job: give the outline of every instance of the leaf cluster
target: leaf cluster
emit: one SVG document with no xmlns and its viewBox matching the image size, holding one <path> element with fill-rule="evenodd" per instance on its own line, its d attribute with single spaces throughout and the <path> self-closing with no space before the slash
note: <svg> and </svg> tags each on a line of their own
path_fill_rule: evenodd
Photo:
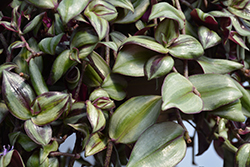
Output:
<svg viewBox="0 0 250 167">
<path fill-rule="evenodd" d="M 250 162 L 250 124 L 249 64 L 250 60 L 250 0 L 193 1 L 179 0 L 168 1 L 158 0 L 14 0 L 5 2 L 0 9 L 0 79 L 1 83 L 0 116 L 0 145 L 2 149 L 0 156 L 0 166 L 30 167 L 37 166 L 73 166 L 76 160 L 84 166 L 126 166 L 130 167 L 147 166 L 176 166 L 185 156 L 187 147 L 192 147 L 196 144 L 183 123 L 185 121 L 192 125 L 198 137 L 198 155 L 203 154 L 213 142 L 216 151 L 224 160 L 224 166 L 249 166 Z M 64 153 L 58 149 L 71 134 L 76 134 L 75 146 Z M 84 158 L 94 156 L 94 162 L 89 162 Z"/>
</svg>

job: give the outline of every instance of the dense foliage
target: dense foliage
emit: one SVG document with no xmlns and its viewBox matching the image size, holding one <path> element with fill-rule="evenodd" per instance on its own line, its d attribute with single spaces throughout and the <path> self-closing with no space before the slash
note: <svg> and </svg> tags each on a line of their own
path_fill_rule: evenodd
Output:
<svg viewBox="0 0 250 167">
<path fill-rule="evenodd" d="M 250 40 L 250 4 L 248 0 L 171 0 L 69 0 L 5 0 L 0 9 L 0 68 L 1 90 L 0 113 L 0 144 L 2 151 L 0 155 L 0 166 L 26 167 L 43 166 L 73 166 L 76 160 L 84 166 L 95 166 L 162 167 L 175 166 L 185 157 L 187 147 L 194 146 L 194 134 L 189 134 L 183 123 L 184 120 L 193 126 L 198 137 L 198 155 L 203 154 L 213 142 L 216 151 L 224 160 L 224 166 L 250 166 L 250 160 L 250 93 L 248 89 L 250 56 L 249 52 Z M 72 149 L 67 152 L 59 152 L 59 147 L 72 133 L 76 133 L 76 140 Z M 84 160 L 89 156 L 94 156 L 95 162 Z M 80 156 L 83 151 L 85 156 Z"/>
</svg>

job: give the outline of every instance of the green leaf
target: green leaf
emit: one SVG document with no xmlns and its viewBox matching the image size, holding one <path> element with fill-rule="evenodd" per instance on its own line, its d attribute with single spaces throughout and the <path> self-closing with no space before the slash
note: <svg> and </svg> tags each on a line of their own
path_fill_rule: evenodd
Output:
<svg viewBox="0 0 250 167">
<path fill-rule="evenodd" d="M 33 150 L 39 146 L 40 145 L 38 145 L 26 135 L 22 133 L 20 133 L 19 137 L 18 135 L 17 143 L 19 143 L 24 149 L 25 150 L 28 152 L 32 151 Z"/>
<path fill-rule="evenodd" d="M 33 113 L 33 117 L 31 119 L 34 124 L 39 125 L 43 125 L 48 124 L 56 120 L 60 117 L 63 112 L 68 112 L 70 108 L 71 102 L 71 97 L 69 94 L 58 92 L 47 92 L 43 94 L 42 94 L 35 99 L 32 104 Z"/>
<path fill-rule="evenodd" d="M 200 40 L 203 47 L 205 49 L 212 47 L 220 43 L 221 41 L 221 39 L 216 32 L 213 31 L 204 26 L 200 26 L 198 29 L 199 40 Z"/>
<path fill-rule="evenodd" d="M 74 124 L 78 122 L 78 120 L 82 118 L 87 116 L 86 111 L 86 107 L 84 102 L 83 101 L 81 102 L 74 102 L 72 105 L 71 110 L 67 116 L 64 120 L 64 124 Z"/>
<path fill-rule="evenodd" d="M 38 96 L 39 95 L 41 94 L 49 91 L 41 73 L 39 69 L 34 60 L 35 59 L 31 59 L 29 62 L 29 67 L 30 77 L 32 85 L 35 90 Z"/>
<path fill-rule="evenodd" d="M 106 2 L 107 1 L 99 0 L 92 0 L 89 4 L 84 12 L 85 15 L 90 12 L 95 14 L 96 16 L 100 16 L 99 17 L 108 21 L 114 20 L 117 16 L 117 14 L 118 14 L 114 5 L 111 0 L 111 3 L 110 0 Z"/>
<path fill-rule="evenodd" d="M 226 8 L 232 13 L 237 16 L 244 19 L 249 20 L 250 20 L 249 15 L 249 9 L 248 11 L 247 7 L 242 10 L 241 10 L 231 7 Z"/>
<path fill-rule="evenodd" d="M 42 39 L 38 45 L 41 50 L 45 53 L 53 55 L 55 55 L 56 46 L 58 45 L 61 39 L 64 34 L 65 33 L 62 33 L 54 37 L 49 37 Z"/>
<path fill-rule="evenodd" d="M 179 125 L 175 123 L 171 122 L 165 122 L 153 125 L 144 132 L 140 137 L 136 143 L 132 151 L 127 167 L 137 167 L 142 166 L 147 167 L 151 167 L 155 166 L 160 167 L 175 166 L 182 160 L 185 155 L 187 146 L 185 141 L 183 137 L 184 132 L 183 128 Z"/>
<path fill-rule="evenodd" d="M 49 158 L 49 167 L 59 167 L 59 162 L 57 158 L 55 157 L 51 157 L 53 158 Z"/>
<path fill-rule="evenodd" d="M 103 75 L 101 76 L 106 77 L 111 71 L 110 67 L 107 64 L 100 55 L 96 52 L 92 52 L 87 58 L 87 59 L 90 63 L 90 65 L 100 72 L 100 74 L 96 74 L 100 77 L 102 77 L 98 75 Z M 101 81 L 102 83 L 102 80 Z"/>
<path fill-rule="evenodd" d="M 249 104 L 250 99 L 250 95 L 248 91 L 239 83 L 235 80 L 233 78 L 232 80 L 237 87 L 241 92 L 243 95 L 240 99 L 241 104 L 244 109 L 242 111 L 245 116 L 250 117 L 250 102 Z"/>
<path fill-rule="evenodd" d="M 125 88 L 126 90 L 127 85 L 127 81 L 122 77 L 118 75 L 111 73 L 105 78 L 101 86 L 109 95 L 112 99 L 119 100 L 117 101 L 124 99 L 126 95 Z"/>
<path fill-rule="evenodd" d="M 25 47 L 25 42 L 21 41 L 17 41 L 13 42 L 13 43 L 9 45 L 8 49 L 8 53 L 9 51 L 11 53 L 13 49 Z"/>
<path fill-rule="evenodd" d="M 118 73 L 129 76 L 134 76 L 138 77 L 140 76 L 144 76 L 144 66 L 146 62 L 147 62 L 149 58 L 155 55 L 157 55 L 157 53 L 140 46 L 134 45 L 125 45 L 119 52 L 117 57 L 116 60 L 113 70 L 114 73 Z"/>
<path fill-rule="evenodd" d="M 207 73 L 213 73 L 226 74 L 235 70 L 242 69 L 243 67 L 243 65 L 239 63 L 230 60 L 222 59 L 214 59 L 203 56 L 201 56 L 197 61 L 201 66 L 204 72 Z"/>
<path fill-rule="evenodd" d="M 108 34 L 109 30 L 109 25 L 108 21 L 100 17 L 93 12 L 85 12 L 85 15 L 88 19 L 94 28 L 99 37 L 99 40 L 101 40 Z"/>
<path fill-rule="evenodd" d="M 43 13 L 41 13 L 34 18 L 33 20 L 26 24 L 24 28 L 23 29 L 23 34 L 25 34 L 34 29 L 39 23 L 40 22 L 41 22 L 43 17 L 45 13 L 44 11 Z"/>
<path fill-rule="evenodd" d="M 80 26 L 82 27 L 77 27 L 73 32 L 71 36 L 70 43 L 70 47 L 71 49 L 75 47 L 76 48 L 80 48 L 88 45 L 95 44 L 99 42 L 98 34 L 96 33 L 95 29 L 89 26 L 83 26 L 85 27 Z"/>
<path fill-rule="evenodd" d="M 58 81 L 62 76 L 64 74 L 65 74 L 68 69 L 76 64 L 76 62 L 71 60 L 69 56 L 70 56 L 70 50 L 64 50 L 56 59 L 53 64 L 52 67 L 50 74 L 50 76 L 47 82 L 48 82 L 48 84 L 52 85 Z"/>
<path fill-rule="evenodd" d="M 40 164 L 42 164 L 46 159 L 47 158 L 48 158 L 50 152 L 57 151 L 58 147 L 58 145 L 57 141 L 54 140 L 54 141 L 49 144 L 43 146 L 43 148 L 40 148 L 40 158 L 39 156 Z"/>
<path fill-rule="evenodd" d="M 10 62 L 6 62 L 6 63 L 0 65 L 0 77 L 2 77 L 2 74 L 4 70 L 9 71 L 15 68 L 19 68 L 18 67 L 15 63 Z"/>
<path fill-rule="evenodd" d="M 11 72 L 5 71 L 3 71 L 3 75 L 2 90 L 3 98 L 5 102 L 5 103 L 12 114 L 19 119 L 23 120 L 27 120 L 31 117 L 30 106 L 31 103 L 35 97 L 35 95 L 31 87 L 27 84 L 23 78 L 16 74 Z"/>
<path fill-rule="evenodd" d="M 114 31 L 108 34 L 111 36 L 112 41 L 114 41 L 118 48 L 119 47 L 120 47 L 127 37 L 123 34 L 122 33 L 117 31 Z"/>
<path fill-rule="evenodd" d="M 161 2 L 154 5 L 153 6 L 151 13 L 149 17 L 149 20 L 152 20 L 156 18 L 162 18 L 162 17 L 170 19 L 177 21 L 179 25 L 179 29 L 183 29 L 185 24 L 185 16 L 182 11 L 180 11 L 173 7 L 173 6 L 166 2 Z"/>
<path fill-rule="evenodd" d="M 236 100 L 236 101 L 226 105 L 218 108 L 211 112 L 213 114 L 221 117 L 224 118 L 238 122 L 243 122 L 245 121 L 245 117 L 242 112 L 240 100 Z"/>
<path fill-rule="evenodd" d="M 47 9 L 52 9 L 56 7 L 58 3 L 57 4 L 57 0 L 27 0 L 28 2 L 40 8 Z"/>
<path fill-rule="evenodd" d="M 50 125 L 40 126 L 35 125 L 31 120 L 27 120 L 26 122 L 25 120 L 24 127 L 25 130 L 27 135 L 36 143 L 40 145 L 47 145 L 50 141 L 52 137 L 52 129 Z"/>
<path fill-rule="evenodd" d="M 167 47 L 169 46 L 178 38 L 179 34 L 179 28 L 176 22 L 176 21 L 169 19 L 165 19 L 159 23 L 155 31 L 155 37 L 156 41 L 157 41 L 163 45 Z"/>
<path fill-rule="evenodd" d="M 197 113 L 201 111 L 203 108 L 203 104 L 202 100 L 199 96 L 194 93 L 194 89 L 195 89 L 192 83 L 186 78 L 178 73 L 170 73 L 165 79 L 162 86 L 162 98 L 163 102 L 162 106 L 162 110 L 166 110 L 174 107 L 178 108 L 183 112 L 187 114 Z"/>
<path fill-rule="evenodd" d="M 247 0 L 229 0 L 228 2 L 228 6 L 230 6 L 238 9 L 242 9 L 247 8 L 248 4 L 249 6 L 249 1 Z"/>
<path fill-rule="evenodd" d="M 92 101 L 87 100 L 86 102 L 87 110 L 88 119 L 91 125 L 93 130 L 92 129 L 92 133 L 94 133 L 98 131 L 100 131 L 104 128 L 106 124 L 106 120 L 103 113 L 102 114 L 102 110 L 95 107 L 91 102 Z"/>
<path fill-rule="evenodd" d="M 243 40 L 241 36 L 237 35 L 239 34 L 235 32 L 231 32 L 229 36 L 229 40 L 230 39 L 234 42 L 239 45 L 243 48 L 249 51 L 249 49 L 246 45 L 245 41 Z"/>
<path fill-rule="evenodd" d="M 132 36 L 126 39 L 123 43 L 123 45 L 133 44 L 138 45 L 151 50 L 157 52 L 161 53 L 166 54 L 170 51 L 162 45 L 155 41 L 152 37 L 146 36 L 141 36 L 137 35 L 139 36 Z"/>
<path fill-rule="evenodd" d="M 54 26 L 52 25 L 54 28 L 55 34 L 57 35 L 64 32 L 64 29 L 62 21 L 59 14 L 57 13 L 54 14 L 55 17 Z"/>
<path fill-rule="evenodd" d="M 98 43 L 104 45 L 117 52 L 118 51 L 118 47 L 115 42 L 114 42 L 108 41 L 110 42 L 100 42 Z"/>
<path fill-rule="evenodd" d="M 109 3 L 116 7 L 119 7 L 127 9 L 131 11 L 132 12 L 134 12 L 134 8 L 132 2 L 131 4 L 130 0 L 108 0 Z"/>
<path fill-rule="evenodd" d="M 9 110 L 6 105 L 2 100 L 0 103 L 0 124 L 3 122 L 6 116 L 9 112 Z"/>
<path fill-rule="evenodd" d="M 246 144 L 241 145 L 236 153 L 236 157 L 235 158 L 236 162 L 236 166 L 241 167 L 249 166 L 250 164 L 250 144 L 248 143 L 244 143 Z"/>
<path fill-rule="evenodd" d="M 91 101 L 97 100 L 98 98 L 105 97 L 109 98 L 109 94 L 103 89 L 102 88 L 98 88 L 96 89 L 90 94 L 89 99 Z"/>
<path fill-rule="evenodd" d="M 250 35 L 250 31 L 249 28 L 245 27 L 238 19 L 236 16 L 232 16 L 230 17 L 233 25 L 236 31 L 242 36 L 248 36 Z"/>
<path fill-rule="evenodd" d="M 145 74 L 148 78 L 148 80 L 149 80 L 163 76 L 170 72 L 172 70 L 174 63 L 174 61 L 172 57 L 168 55 L 164 56 L 160 55 L 158 55 L 149 59 L 145 65 Z"/>
<path fill-rule="evenodd" d="M 73 18 L 82 12 L 88 4 L 89 2 L 89 0 L 62 0 L 59 5 L 57 9 L 58 12 L 61 16 L 63 23 L 66 24 Z"/>
<path fill-rule="evenodd" d="M 91 102 L 92 100 L 93 105 L 98 108 L 103 110 L 107 110 L 111 109 L 115 107 L 115 105 L 114 101 L 109 98 L 109 94 L 103 89 L 102 88 L 98 88 L 96 89 L 90 94 L 89 99 Z"/>
<path fill-rule="evenodd" d="M 89 135 L 89 126 L 86 124 L 81 123 L 77 124 L 69 124 L 69 123 L 67 124 L 76 130 L 82 133 L 86 136 Z"/>
<path fill-rule="evenodd" d="M 27 161 L 26 165 L 28 166 L 26 167 L 30 167 L 39 166 L 40 167 L 39 156 L 39 152 L 37 151 L 35 151 L 29 158 Z"/>
<path fill-rule="evenodd" d="M 134 11 L 132 11 L 129 9 L 125 9 L 122 11 L 118 11 L 118 16 L 116 20 L 115 19 L 115 23 L 125 24 L 130 23 L 132 23 L 136 21 L 143 16 L 147 9 L 150 4 L 149 0 L 131 0 L 132 6 L 133 4 Z"/>
<path fill-rule="evenodd" d="M 196 59 L 201 56 L 203 55 L 204 51 L 202 45 L 193 37 L 189 35 L 180 35 L 173 43 L 168 49 L 169 49 L 169 52 L 172 56 L 183 59 Z"/>
<path fill-rule="evenodd" d="M 213 110 L 217 108 L 230 103 L 243 96 L 242 95 L 242 94 L 231 79 L 228 77 L 224 75 L 216 74 L 201 74 L 197 75 L 194 75 L 188 78 L 191 82 L 199 92 L 204 103 L 204 109 L 202 110 L 208 111 Z"/>
<path fill-rule="evenodd" d="M 95 133 L 90 137 L 90 138 L 87 143 L 86 147 L 85 148 L 85 155 L 86 157 L 89 156 L 93 155 L 105 149 L 107 144 L 107 138 L 99 132 Z"/>
<path fill-rule="evenodd" d="M 161 110 L 161 97 L 159 96 L 150 95 L 148 96 L 140 96 L 134 97 L 130 99 L 117 108 L 110 120 L 109 135 L 111 139 L 117 143 L 131 143 L 136 141 L 142 133 L 145 130 L 150 126 L 155 123 L 155 122 L 158 117 Z"/>
<path fill-rule="evenodd" d="M 24 163 L 21 156 L 18 151 L 14 149 L 14 150 L 9 151 L 7 154 L 2 157 L 1 156 L 0 162 L 0 166 L 3 167 L 8 167 L 6 166 L 11 167 L 13 166 L 18 167 L 25 167 Z"/>
</svg>

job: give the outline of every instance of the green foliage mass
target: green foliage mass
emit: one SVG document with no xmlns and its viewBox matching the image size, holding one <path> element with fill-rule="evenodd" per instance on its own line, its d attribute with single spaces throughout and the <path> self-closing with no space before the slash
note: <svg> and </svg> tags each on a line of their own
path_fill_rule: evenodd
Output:
<svg viewBox="0 0 250 167">
<path fill-rule="evenodd" d="M 250 94 L 249 90 L 250 72 L 249 68 L 250 58 L 250 0 L 244 0 L 192 0 L 76 0 L 6 0 L 0 7 L 0 111 L 0 167 L 32 167 L 36 166 L 53 167 L 73 166 L 76 160 L 84 166 L 168 167 L 177 165 L 185 156 L 187 148 L 198 144 L 198 155 L 203 154 L 213 142 L 218 155 L 224 159 L 224 166 L 249 166 L 250 162 Z M 75 146 L 66 152 L 60 152 L 59 147 L 71 134 L 76 134 Z M 184 125 L 183 120 L 192 125 L 198 137 L 197 144 Z M 94 162 L 88 162 L 85 158 L 89 156 L 94 156 Z"/>
</svg>

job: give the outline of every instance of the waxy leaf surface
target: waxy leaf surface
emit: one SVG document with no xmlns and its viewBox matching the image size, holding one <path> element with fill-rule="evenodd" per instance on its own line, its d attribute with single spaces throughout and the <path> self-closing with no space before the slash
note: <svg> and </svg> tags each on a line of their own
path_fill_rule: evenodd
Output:
<svg viewBox="0 0 250 167">
<path fill-rule="evenodd" d="M 169 53 L 173 56 L 182 59 L 196 59 L 199 57 L 203 55 L 204 51 L 202 45 L 193 37 L 189 35 L 180 35 L 173 43 L 168 49 L 169 49 Z"/>
<path fill-rule="evenodd" d="M 24 34 L 27 33 L 35 28 L 39 23 L 42 19 L 45 13 L 44 11 L 43 13 L 41 13 L 34 18 L 33 20 L 28 23 L 27 24 L 23 29 L 23 32 Z"/>
<path fill-rule="evenodd" d="M 91 125 L 93 130 L 92 129 L 92 133 L 94 133 L 101 130 L 105 127 L 106 123 L 106 118 L 105 120 L 104 114 L 103 114 L 101 109 L 95 107 L 91 102 L 91 101 L 87 100 L 89 101 L 86 101 L 87 111 L 88 119 Z"/>
<path fill-rule="evenodd" d="M 108 21 L 100 17 L 93 12 L 86 12 L 85 14 L 90 22 L 94 28 L 99 37 L 99 40 L 101 40 L 108 34 L 109 30 L 109 25 Z"/>
<path fill-rule="evenodd" d="M 200 26 L 198 30 L 199 39 L 204 49 L 210 48 L 220 43 L 221 39 L 217 33 L 216 32 L 209 29 L 203 26 Z"/>
<path fill-rule="evenodd" d="M 115 7 L 113 3 L 109 1 L 97 0 L 92 0 L 89 4 L 84 12 L 85 15 L 87 16 L 89 12 L 91 12 L 95 14 L 97 16 L 108 21 L 114 20 L 117 16 L 118 13 L 117 12 Z M 92 24 L 93 26 L 93 23 L 91 20 Z M 115 1 L 118 2 L 120 1 Z"/>
<path fill-rule="evenodd" d="M 140 166 L 147 167 L 151 167 L 155 166 L 160 167 L 175 166 L 182 160 L 185 155 L 187 146 L 185 141 L 183 137 L 184 132 L 183 128 L 179 125 L 175 123 L 171 122 L 165 122 L 153 125 L 144 132 L 140 137 L 136 143 L 132 151 L 127 167 L 136 167 Z"/>
<path fill-rule="evenodd" d="M 154 18 L 159 18 L 163 17 L 177 21 L 179 24 L 179 29 L 183 29 L 184 28 L 185 20 L 185 16 L 182 11 L 180 11 L 173 7 L 173 6 L 166 2 L 160 2 L 162 3 L 158 3 L 153 6 L 151 13 L 149 17 L 149 20 L 156 19 Z"/>
<path fill-rule="evenodd" d="M 85 150 L 85 155 L 86 157 L 92 155 L 93 155 L 105 149 L 107 144 L 107 139 L 105 138 L 104 137 L 101 133 L 94 133 L 89 139 L 86 145 Z"/>
<path fill-rule="evenodd" d="M 70 109 L 71 97 L 69 94 L 58 92 L 47 92 L 43 94 L 42 94 L 35 99 L 32 105 L 33 113 L 34 116 L 31 119 L 34 124 L 39 125 L 44 125 L 54 121 L 60 117 L 63 112 L 67 112 Z"/>
<path fill-rule="evenodd" d="M 71 49 L 75 47 L 75 48 L 79 48 L 79 49 L 87 45 L 96 44 L 99 40 L 98 35 L 95 30 L 95 29 L 89 26 L 86 26 L 82 27 L 77 27 L 73 32 L 71 36 L 70 43 L 70 47 Z"/>
<path fill-rule="evenodd" d="M 29 63 L 29 67 L 30 77 L 32 85 L 35 90 L 38 96 L 39 95 L 41 94 L 49 91 L 45 82 L 41 73 L 41 72 L 38 67 L 37 64 L 36 64 L 34 59 L 31 59 Z"/>
<path fill-rule="evenodd" d="M 179 30 L 177 22 L 173 20 L 169 19 L 165 19 L 159 23 L 156 29 L 155 33 L 155 37 L 156 41 L 157 41 L 163 45 L 167 47 L 169 46 L 178 38 L 179 34 Z"/>
<path fill-rule="evenodd" d="M 123 43 L 123 45 L 133 44 L 138 45 L 151 50 L 157 52 L 165 54 L 169 52 L 169 50 L 162 45 L 157 42 L 152 38 L 147 36 L 141 36 L 137 35 L 139 36 L 132 36 L 126 39 Z"/>
<path fill-rule="evenodd" d="M 193 92 L 195 88 L 194 87 L 192 83 L 186 78 L 178 73 L 170 73 L 165 79 L 162 86 L 162 98 L 163 102 L 162 106 L 162 110 L 166 110 L 174 107 L 178 108 L 183 112 L 187 114 L 197 113 L 201 111 L 203 108 L 203 103 L 201 98 Z"/>
<path fill-rule="evenodd" d="M 150 1 L 148 0 L 131 0 L 132 6 L 133 4 L 134 11 L 132 11 L 129 9 L 124 9 L 124 11 L 118 12 L 118 16 L 116 20 L 115 19 L 115 23 L 125 24 L 134 22 L 143 16 L 143 15 L 146 11 L 149 5 L 150 5 Z"/>
<path fill-rule="evenodd" d="M 115 73 L 119 73 L 125 75 L 131 76 L 135 76 L 139 77 L 140 76 L 144 76 L 144 66 L 148 59 L 153 56 L 156 55 L 157 55 L 157 53 L 140 46 L 134 45 L 125 45 L 119 52 L 114 66 L 113 68 L 113 72 Z"/>
<path fill-rule="evenodd" d="M 3 75 L 2 90 L 3 98 L 8 108 L 13 115 L 19 119 L 24 120 L 28 120 L 31 116 L 30 107 L 31 103 L 35 97 L 35 95 L 31 87 L 27 84 L 23 78 L 16 74 L 11 72 L 5 71 L 3 71 Z"/>
<path fill-rule="evenodd" d="M 27 0 L 28 2 L 40 8 L 48 9 L 52 9 L 55 8 L 56 4 L 57 6 L 57 0 Z"/>
<path fill-rule="evenodd" d="M 229 120 L 232 120 L 238 122 L 244 122 L 245 120 L 245 116 L 243 114 L 241 106 L 240 100 L 236 100 L 236 101 L 226 105 L 218 108 L 216 109 L 212 112 L 211 113 L 220 117 L 225 118 Z"/>
<path fill-rule="evenodd" d="M 137 140 L 143 131 L 145 130 L 155 122 L 161 110 L 161 98 L 162 97 L 158 96 L 148 95 L 150 96 L 138 96 L 130 99 L 117 108 L 110 120 L 109 135 L 114 142 L 118 143 L 131 143 Z"/>
<path fill-rule="evenodd" d="M 109 0 L 108 2 L 116 7 L 119 7 L 127 9 L 133 12 L 134 12 L 134 9 L 133 4 L 129 1 L 131 0 Z"/>
<path fill-rule="evenodd" d="M 48 158 L 50 152 L 55 151 L 57 151 L 58 147 L 58 145 L 57 141 L 54 140 L 54 141 L 48 144 L 43 146 L 43 148 L 40 148 L 40 158 L 39 156 L 40 163 L 45 163 L 43 162 L 47 159 L 45 158 Z"/>
<path fill-rule="evenodd" d="M 76 64 L 76 62 L 71 60 L 70 57 L 70 50 L 64 50 L 56 59 L 53 64 L 52 67 L 50 74 L 50 76 L 48 80 L 48 84 L 52 84 L 51 85 L 55 83 L 61 78 L 63 74 L 65 74 L 68 69 Z"/>
<path fill-rule="evenodd" d="M 174 61 L 172 57 L 168 55 L 164 56 L 162 55 L 158 55 L 149 59 L 145 65 L 145 73 L 149 80 L 163 76 L 170 72 L 172 70 L 174 63 Z"/>
<path fill-rule="evenodd" d="M 204 56 L 201 56 L 197 61 L 201 66 L 202 68 L 205 73 L 213 73 L 226 74 L 235 70 L 243 68 L 243 65 L 237 62 L 232 61 L 230 60 L 209 58 Z"/>
<path fill-rule="evenodd" d="M 52 137 L 52 129 L 50 125 L 40 126 L 39 126 L 35 124 L 30 120 L 26 120 L 28 121 L 25 121 L 24 125 L 24 129 L 25 129 L 27 135 L 36 143 L 40 145 L 47 145 L 50 141 Z"/>
<path fill-rule="evenodd" d="M 209 111 L 230 103 L 243 96 L 242 95 L 242 94 L 231 79 L 227 76 L 218 74 L 201 74 L 197 75 L 190 76 L 189 79 L 199 92 L 204 103 L 204 110 Z"/>
<path fill-rule="evenodd" d="M 241 84 L 236 81 L 237 80 L 232 79 L 232 80 L 237 87 L 241 92 L 243 95 L 240 99 L 241 104 L 244 109 L 242 109 L 243 114 L 248 117 L 250 117 L 250 106 L 249 102 L 250 100 L 250 96 L 249 91 L 246 90 Z"/>
<path fill-rule="evenodd" d="M 39 48 L 44 52 L 48 54 L 54 55 L 55 53 L 56 47 L 59 43 L 61 39 L 64 34 L 62 33 L 54 37 L 48 37 L 43 39 L 39 44 Z"/>
<path fill-rule="evenodd" d="M 239 167 L 249 166 L 250 164 L 250 143 L 246 143 L 242 145 L 241 145 L 236 153 L 236 165 Z"/>
<path fill-rule="evenodd" d="M 61 16 L 63 23 L 66 24 L 73 18 L 82 12 L 88 4 L 89 2 L 89 0 L 62 0 L 59 5 L 57 9 L 57 10 Z"/>
<path fill-rule="evenodd" d="M 110 73 L 106 78 L 105 78 L 101 86 L 109 95 L 112 99 L 119 100 L 121 100 L 125 98 L 126 94 L 125 90 L 127 86 L 127 81 L 122 77 L 118 75 Z"/>
</svg>

